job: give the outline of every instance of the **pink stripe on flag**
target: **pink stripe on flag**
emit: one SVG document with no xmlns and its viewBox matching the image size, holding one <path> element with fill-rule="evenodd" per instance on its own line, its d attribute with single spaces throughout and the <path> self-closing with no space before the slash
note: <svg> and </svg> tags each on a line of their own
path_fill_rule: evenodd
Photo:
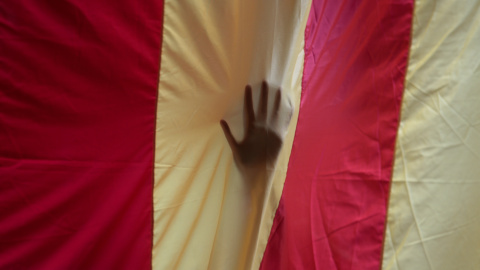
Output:
<svg viewBox="0 0 480 270">
<path fill-rule="evenodd" d="M 152 201 L 154 134 L 159 57 L 161 37 L 163 1 L 103 1 L 33 1 L 18 0 L 0 2 L 0 244 L 0 269 L 151 269 Z"/>
<path fill-rule="evenodd" d="M 260 269 L 379 269 L 382 255 L 382 248 L 395 141 L 408 54 L 413 4 L 411 0 L 389 1 L 314 1 L 305 33 L 305 65 L 299 118 L 283 193 Z"/>
</svg>

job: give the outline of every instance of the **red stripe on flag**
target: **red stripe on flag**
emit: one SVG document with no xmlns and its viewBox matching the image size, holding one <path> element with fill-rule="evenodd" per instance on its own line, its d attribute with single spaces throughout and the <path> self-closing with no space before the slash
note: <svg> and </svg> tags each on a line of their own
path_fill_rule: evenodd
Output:
<svg viewBox="0 0 480 270">
<path fill-rule="evenodd" d="M 408 55 L 413 4 L 411 0 L 379 1 L 318 1 L 313 2 L 305 34 L 306 43 L 303 88 L 299 118 L 283 193 L 260 269 L 380 269 L 390 179 L 392 171 L 394 147 L 399 117 L 401 99 Z"/>
<path fill-rule="evenodd" d="M 154 130 L 160 44 L 161 38 L 163 0 L 145 2 L 132 0 L 114 1 L 24 1 L 20 0 L 0 3 L 0 141 L 0 269 L 147 269 L 151 268 L 152 222 L 152 201 Z"/>
</svg>

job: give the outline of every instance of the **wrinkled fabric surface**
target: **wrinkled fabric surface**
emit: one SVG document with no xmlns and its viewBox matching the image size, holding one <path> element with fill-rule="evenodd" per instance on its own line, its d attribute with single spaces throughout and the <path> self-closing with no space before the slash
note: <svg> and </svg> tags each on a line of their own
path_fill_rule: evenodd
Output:
<svg viewBox="0 0 480 270">
<path fill-rule="evenodd" d="M 295 129 L 300 97 L 302 72 L 304 63 L 303 44 L 304 31 L 310 5 L 310 1 L 219 1 L 186 1 L 170 0 L 165 2 L 165 15 L 157 117 L 154 196 L 155 222 L 153 253 L 153 269 L 258 269 L 268 238 L 281 193 Z M 252 84 L 255 109 L 262 80 L 267 80 L 273 91 L 280 87 L 284 98 L 282 106 L 286 106 L 289 99 L 296 109 L 288 128 L 285 142 L 271 181 L 267 189 L 267 200 L 258 204 L 251 201 L 242 179 L 233 160 L 233 156 L 219 124 L 220 119 L 225 119 L 229 124 L 235 137 L 240 141 L 243 135 L 243 100 L 245 84 Z M 252 211 L 264 211 L 259 229 L 255 229 L 248 214 Z M 272 104 L 274 95 L 269 97 Z"/>
<path fill-rule="evenodd" d="M 383 269 L 480 269 L 480 218 L 478 208 L 480 202 L 480 1 L 416 1 L 413 28 L 411 49 L 402 110 L 402 117 L 398 135 L 396 151 L 383 264 Z"/>
<path fill-rule="evenodd" d="M 319 1 L 313 2 L 305 33 L 305 64 L 299 117 L 283 193 L 263 260 L 261 269 L 380 269 L 383 239 L 395 141 L 408 54 L 413 3 L 409 0 L 381 1 Z"/>
<path fill-rule="evenodd" d="M 166 0 L 163 18 L 164 1 L 135 2 L 130 0 L 89 2 L 73 1 L 52 4 L 19 0 L 0 4 L 0 269 L 224 269 L 380 269 L 475 269 L 480 265 L 480 221 L 476 209 L 480 199 L 480 87 L 480 3 L 466 0 L 451 2 L 400 0 L 376 1 L 183 1 Z M 246 199 L 240 176 L 218 121 L 227 119 L 236 138 L 242 138 L 242 110 L 244 85 L 252 84 L 256 103 L 260 82 L 266 79 L 274 90 L 281 86 L 286 105 L 288 98 L 295 109 L 275 171 L 267 190 L 267 199 L 257 207 Z M 249 231 L 242 217 L 250 211 L 264 211 L 258 231 Z"/>
<path fill-rule="evenodd" d="M 159 55 L 162 24 L 162 1 L 56 1 L 0 1 L 0 269 L 151 269 L 153 150 Z"/>
</svg>

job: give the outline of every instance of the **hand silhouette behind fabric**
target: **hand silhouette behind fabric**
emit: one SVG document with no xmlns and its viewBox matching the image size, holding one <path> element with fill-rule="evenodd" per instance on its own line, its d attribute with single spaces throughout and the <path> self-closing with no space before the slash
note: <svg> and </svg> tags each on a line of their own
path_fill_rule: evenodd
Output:
<svg viewBox="0 0 480 270">
<path fill-rule="evenodd" d="M 268 84 L 264 81 L 262 84 L 259 104 L 256 116 L 253 108 L 252 89 L 248 84 L 245 89 L 244 108 L 244 123 L 245 135 L 243 140 L 239 142 L 234 138 L 226 121 L 222 120 L 220 122 L 222 128 L 233 153 L 235 162 L 241 171 L 248 176 L 250 176 L 264 172 L 269 168 L 273 167 L 283 144 L 282 131 L 286 129 L 291 117 L 291 107 L 287 121 L 280 116 L 281 94 L 281 89 L 277 90 L 271 115 L 268 119 Z"/>
<path fill-rule="evenodd" d="M 227 211 L 222 213 L 222 217 L 226 225 L 226 230 L 235 229 L 229 232 L 244 240 L 229 242 L 229 245 L 239 244 L 238 249 L 245 262 L 252 262 L 258 241 L 263 211 L 269 191 L 268 189 L 275 164 L 283 143 L 283 136 L 291 117 L 291 106 L 287 106 L 285 111 L 281 101 L 282 97 L 280 89 L 276 92 L 272 109 L 268 115 L 268 83 L 262 82 L 260 97 L 257 113 L 253 110 L 252 89 L 248 84 L 245 88 L 244 105 L 244 137 L 240 142 L 234 138 L 226 121 L 221 119 L 220 123 L 233 154 L 234 160 L 242 175 L 241 179 L 234 178 L 228 179 L 225 189 L 228 196 L 224 196 L 224 204 L 229 206 Z M 232 227 L 231 223 L 234 219 L 238 226 Z M 251 268 L 246 266 L 241 268 Z"/>
</svg>

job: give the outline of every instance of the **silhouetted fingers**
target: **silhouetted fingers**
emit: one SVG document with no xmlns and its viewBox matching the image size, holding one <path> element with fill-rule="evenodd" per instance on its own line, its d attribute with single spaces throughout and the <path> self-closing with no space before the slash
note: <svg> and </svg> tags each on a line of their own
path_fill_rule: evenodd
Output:
<svg viewBox="0 0 480 270">
<path fill-rule="evenodd" d="M 279 88 L 276 93 L 272 115 L 271 119 L 273 120 L 277 119 L 278 115 L 279 115 L 279 111 L 281 100 L 281 89 Z"/>
<path fill-rule="evenodd" d="M 252 127 L 255 120 L 255 116 L 253 106 L 252 90 L 250 85 L 247 85 L 245 89 L 244 106 L 244 122 L 245 132 L 248 133 L 248 130 Z"/>
<path fill-rule="evenodd" d="M 227 140 L 231 148 L 234 153 L 237 151 L 237 145 L 238 145 L 232 134 L 230 129 L 226 121 L 222 120 L 221 119 L 220 124 Z"/>
<path fill-rule="evenodd" d="M 260 97 L 259 106 L 257 117 L 257 121 L 260 123 L 265 123 L 266 121 L 267 116 L 268 98 L 268 84 L 264 81 L 263 80 L 262 84 Z"/>
</svg>

